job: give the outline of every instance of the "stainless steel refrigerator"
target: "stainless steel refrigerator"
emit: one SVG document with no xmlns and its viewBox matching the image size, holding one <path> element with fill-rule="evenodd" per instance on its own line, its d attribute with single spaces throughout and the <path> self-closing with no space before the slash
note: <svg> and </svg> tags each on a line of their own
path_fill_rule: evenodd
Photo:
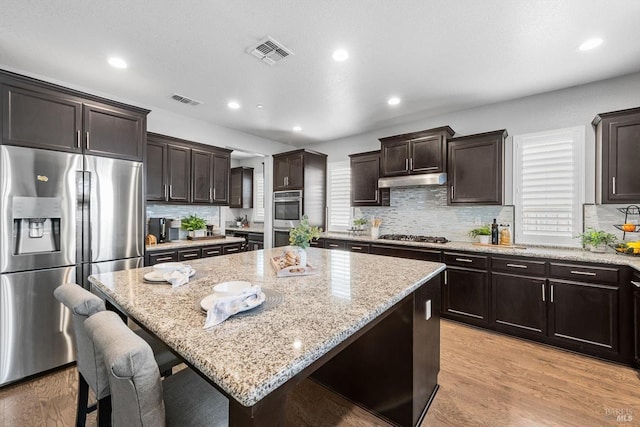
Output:
<svg viewBox="0 0 640 427">
<path fill-rule="evenodd" d="M 144 200 L 142 190 L 142 166 L 139 162 L 12 146 L 0 146 L 0 386 L 75 361 L 75 345 L 70 314 L 53 296 L 53 290 L 62 283 L 75 282 L 87 287 L 87 275 L 142 266 L 144 246 Z"/>
</svg>

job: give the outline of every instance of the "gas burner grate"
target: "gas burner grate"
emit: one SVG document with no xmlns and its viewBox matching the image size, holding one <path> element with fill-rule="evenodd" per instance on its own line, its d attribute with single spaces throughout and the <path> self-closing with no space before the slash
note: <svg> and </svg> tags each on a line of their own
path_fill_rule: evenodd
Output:
<svg viewBox="0 0 640 427">
<path fill-rule="evenodd" d="M 387 234 L 379 237 L 381 239 L 386 240 L 409 241 L 413 242 L 432 243 L 438 243 L 442 244 L 450 241 L 444 237 L 438 236 L 425 236 L 415 235 L 393 234 Z"/>
</svg>

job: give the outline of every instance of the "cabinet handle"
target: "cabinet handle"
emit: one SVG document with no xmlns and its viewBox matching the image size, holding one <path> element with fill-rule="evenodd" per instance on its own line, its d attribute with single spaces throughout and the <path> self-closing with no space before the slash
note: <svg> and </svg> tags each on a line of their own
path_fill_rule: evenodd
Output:
<svg viewBox="0 0 640 427">
<path fill-rule="evenodd" d="M 552 283 L 550 286 L 550 302 L 553 303 L 554 301 L 554 286 Z"/>
<path fill-rule="evenodd" d="M 362 247 L 358 246 L 352 246 L 351 248 L 352 250 L 356 250 L 357 251 L 362 250 Z"/>
<path fill-rule="evenodd" d="M 455 199 L 454 198 L 455 190 L 454 192 L 454 187 L 452 184 L 450 192 L 451 200 Z"/>
<path fill-rule="evenodd" d="M 79 148 L 80 148 L 80 138 L 81 138 L 80 134 L 80 130 L 77 130 L 76 133 L 76 147 Z"/>
<path fill-rule="evenodd" d="M 545 302 L 545 284 L 543 283 L 541 284 L 542 290 L 542 301 Z"/>
<path fill-rule="evenodd" d="M 229 252 L 235 252 L 239 250 L 240 249 L 236 247 L 234 248 L 228 248 L 226 249 L 228 253 Z"/>
<path fill-rule="evenodd" d="M 168 197 L 167 192 L 167 185 L 165 184 L 163 184 L 163 196 L 166 201 Z"/>
<path fill-rule="evenodd" d="M 616 176 L 612 177 L 612 185 L 613 189 L 612 190 L 612 194 L 616 195 L 616 177 L 614 177 Z"/>
<path fill-rule="evenodd" d="M 213 200 L 217 199 L 216 198 L 216 188 L 213 188 Z"/>
<path fill-rule="evenodd" d="M 205 253 L 208 255 L 215 255 L 220 253 L 220 251 L 218 250 L 210 250 Z"/>
<path fill-rule="evenodd" d="M 409 160 L 407 157 L 405 160 L 405 170 L 407 170 L 408 172 L 409 168 Z"/>
<path fill-rule="evenodd" d="M 85 132 L 86 140 L 86 144 L 85 149 L 88 150 L 90 149 L 90 141 L 89 132 L 87 131 Z M 614 193 L 615 195 L 615 192 Z"/>
<path fill-rule="evenodd" d="M 588 276 L 596 276 L 596 273 L 592 272 L 573 271 L 572 271 L 570 271 L 572 274 Z"/>
<path fill-rule="evenodd" d="M 635 281 L 631 281 L 631 284 L 639 288 L 640 288 L 640 282 Z"/>
<path fill-rule="evenodd" d="M 412 170 L 413 170 L 413 158 L 410 158 L 409 161 L 409 169 Z"/>
<path fill-rule="evenodd" d="M 527 269 L 528 267 L 526 265 L 516 264 L 506 263 L 507 267 L 519 268 L 523 269 Z"/>
<path fill-rule="evenodd" d="M 472 259 L 460 258 L 455 258 L 456 261 L 463 262 L 472 263 L 473 261 Z"/>
<path fill-rule="evenodd" d="M 444 285 L 447 285 L 448 283 L 448 271 L 445 270 L 444 275 Z"/>
<path fill-rule="evenodd" d="M 160 257 L 156 258 L 156 261 L 171 261 L 173 258 L 170 256 L 166 256 L 164 257 Z"/>
<path fill-rule="evenodd" d="M 194 253 L 190 254 L 182 254 L 182 257 L 185 258 L 190 258 L 197 257 L 198 255 L 197 253 Z"/>
<path fill-rule="evenodd" d="M 212 201 L 213 199 L 212 193 L 212 189 L 210 186 L 209 191 L 209 200 Z"/>
<path fill-rule="evenodd" d="M 173 198 L 172 197 L 172 184 L 170 184 L 169 187 L 169 199 Z"/>
<path fill-rule="evenodd" d="M 336 248 L 340 246 L 336 244 L 335 244 L 329 244 L 330 249 L 331 248 Z"/>
</svg>

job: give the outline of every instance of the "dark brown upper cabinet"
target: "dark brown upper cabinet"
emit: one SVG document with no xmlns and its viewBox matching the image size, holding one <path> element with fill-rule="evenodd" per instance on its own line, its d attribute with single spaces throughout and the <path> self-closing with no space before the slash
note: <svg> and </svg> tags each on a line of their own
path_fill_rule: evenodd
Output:
<svg viewBox="0 0 640 427">
<path fill-rule="evenodd" d="M 285 190 L 303 189 L 304 185 L 304 175 L 303 171 L 304 165 L 304 152 L 300 151 L 292 152 L 274 155 L 274 191 Z"/>
<path fill-rule="evenodd" d="M 253 208 L 253 177 L 254 169 L 249 167 L 237 167 L 231 168 L 230 177 L 230 194 L 229 207 L 234 208 Z"/>
<path fill-rule="evenodd" d="M 390 188 L 382 189 L 378 189 L 378 180 L 380 176 L 381 159 L 380 157 L 381 151 L 377 151 L 361 153 L 350 155 L 351 183 L 351 206 L 389 206 L 390 198 Z"/>
<path fill-rule="evenodd" d="M 228 205 L 230 150 L 210 146 L 154 133 L 148 133 L 146 148 L 146 201 Z"/>
<path fill-rule="evenodd" d="M 448 143 L 448 166 L 447 170 L 448 192 L 447 201 L 449 205 L 464 204 L 501 205 L 503 201 L 503 151 L 504 141 L 507 136 L 506 129 L 490 132 L 450 139 Z"/>
<path fill-rule="evenodd" d="M 389 137 L 381 138 L 381 175 L 385 177 L 415 174 L 444 172 L 446 165 L 446 140 L 456 133 L 448 126 L 427 130 Z"/>
<path fill-rule="evenodd" d="M 146 116 L 149 111 L 85 94 L 58 86 L 6 72 L 0 70 L 0 79 L 2 99 L 2 143 L 37 148 L 79 153 L 138 161 L 142 161 L 146 129 Z"/>
<path fill-rule="evenodd" d="M 595 117 L 592 123 L 595 128 L 597 153 L 596 168 L 600 183 L 596 185 L 596 201 L 604 204 L 611 203 L 640 203 L 640 176 L 637 171 L 640 164 L 640 107 L 631 109 L 599 114 Z"/>
</svg>

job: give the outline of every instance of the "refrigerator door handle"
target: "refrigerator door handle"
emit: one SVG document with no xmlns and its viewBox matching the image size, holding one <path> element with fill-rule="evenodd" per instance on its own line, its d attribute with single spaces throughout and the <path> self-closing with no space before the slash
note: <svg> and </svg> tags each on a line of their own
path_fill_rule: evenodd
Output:
<svg viewBox="0 0 640 427">
<path fill-rule="evenodd" d="M 90 204 L 91 188 L 91 172 L 84 171 L 81 172 L 82 178 L 81 191 L 78 192 L 80 201 L 78 208 L 79 212 L 78 213 L 77 219 L 80 223 L 81 232 L 77 234 L 78 241 L 77 246 L 82 250 L 82 257 L 78 259 L 81 262 L 89 262 L 91 259 L 91 245 L 87 243 L 91 241 L 91 235 L 90 218 L 91 208 Z"/>
</svg>

